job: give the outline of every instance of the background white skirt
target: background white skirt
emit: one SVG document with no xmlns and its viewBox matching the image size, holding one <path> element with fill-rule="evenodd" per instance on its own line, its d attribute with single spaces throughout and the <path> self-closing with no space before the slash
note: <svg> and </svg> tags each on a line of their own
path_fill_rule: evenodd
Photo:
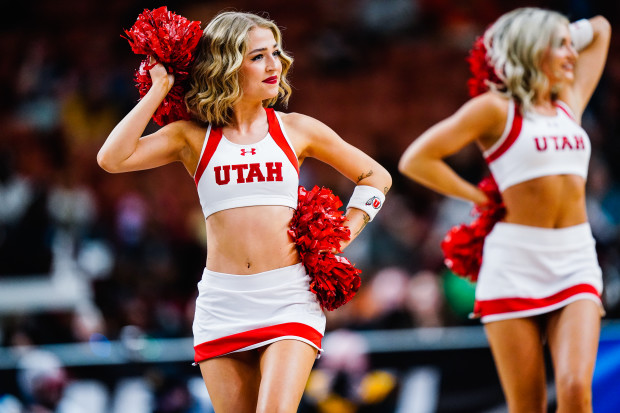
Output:
<svg viewBox="0 0 620 413">
<path fill-rule="evenodd" d="M 552 311 L 580 299 L 590 299 L 601 305 L 601 314 L 604 314 L 600 297 L 603 288 L 602 275 L 595 251 L 595 242 L 588 223 L 565 228 L 555 229 L 542 228 L 499 222 L 485 239 L 483 251 L 483 260 L 476 287 L 476 299 L 473 316 L 480 316 L 482 323 L 506 319 L 532 316 Z"/>
<path fill-rule="evenodd" d="M 273 270 L 249 275 L 235 275 L 216 272 L 205 269 L 201 280 L 198 284 L 199 295 L 197 299 L 193 326 L 195 357 L 195 363 L 229 353 L 253 349 L 284 339 L 295 339 L 305 342 L 321 351 L 321 340 L 325 331 L 325 316 L 315 296 L 309 289 L 310 278 L 307 274 L 303 265 L 299 263 L 294 265 Z"/>
</svg>

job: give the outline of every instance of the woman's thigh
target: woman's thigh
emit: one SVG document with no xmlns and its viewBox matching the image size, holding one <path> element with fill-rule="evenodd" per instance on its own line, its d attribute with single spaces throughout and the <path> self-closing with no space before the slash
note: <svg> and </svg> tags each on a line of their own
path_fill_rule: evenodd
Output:
<svg viewBox="0 0 620 413">
<path fill-rule="evenodd" d="M 524 412 L 533 413 L 546 411 L 546 387 L 544 353 L 542 332 L 538 319 L 534 318 L 519 318 L 492 322 L 485 324 L 485 329 L 505 396 L 512 412 Z"/>
<path fill-rule="evenodd" d="M 600 310 L 598 304 L 590 300 L 579 300 L 551 314 L 547 327 L 549 346 L 553 362 L 559 400 L 565 396 L 569 398 L 581 393 L 584 400 L 589 400 L 591 383 L 595 364 L 600 332 Z"/>
<path fill-rule="evenodd" d="M 200 363 L 201 372 L 216 413 L 226 413 L 230 412 L 241 413 L 255 413 L 258 396 L 260 381 L 259 354 L 255 351 L 244 351 L 206 360 Z"/>
<path fill-rule="evenodd" d="M 257 412 L 296 412 L 302 396 L 310 373 L 316 359 L 317 349 L 299 340 L 288 339 L 275 342 L 262 349 L 260 357 L 261 383 L 258 397 Z"/>
</svg>

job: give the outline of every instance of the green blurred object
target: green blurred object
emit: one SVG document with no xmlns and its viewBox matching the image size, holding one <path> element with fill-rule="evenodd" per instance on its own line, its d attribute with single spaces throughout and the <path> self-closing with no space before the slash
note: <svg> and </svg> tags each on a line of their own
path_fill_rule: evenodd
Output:
<svg viewBox="0 0 620 413">
<path fill-rule="evenodd" d="M 447 304 L 450 309 L 457 318 L 468 319 L 469 315 L 473 310 L 475 295 L 475 284 L 466 279 L 455 274 L 447 268 L 441 275 L 443 282 L 443 289 Z"/>
</svg>

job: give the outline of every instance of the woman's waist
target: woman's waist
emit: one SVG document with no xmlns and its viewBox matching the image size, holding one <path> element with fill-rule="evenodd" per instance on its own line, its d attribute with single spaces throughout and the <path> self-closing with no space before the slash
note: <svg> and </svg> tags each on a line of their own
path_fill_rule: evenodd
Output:
<svg viewBox="0 0 620 413">
<path fill-rule="evenodd" d="M 210 216 L 206 221 L 207 235 L 207 268 L 219 272 L 238 274 L 252 274 L 257 272 L 266 271 L 294 264 L 299 260 L 294 241 L 288 233 L 290 223 L 294 210 L 280 206 L 253 206 L 222 211 Z"/>
<path fill-rule="evenodd" d="M 559 229 L 572 227 L 587 223 L 588 222 L 586 212 L 576 211 L 561 215 L 545 213 L 545 210 L 538 214 L 538 211 L 513 211 L 508 207 L 505 218 L 501 222 L 512 224 L 536 228 L 553 229 Z"/>
<path fill-rule="evenodd" d="M 251 234 L 230 234 L 230 236 L 221 236 L 217 238 L 208 238 L 207 245 L 207 268 L 213 271 L 234 274 L 252 274 L 275 269 L 299 263 L 300 259 L 295 244 L 286 231 L 284 234 L 268 235 L 257 233 Z"/>
<path fill-rule="evenodd" d="M 585 201 L 585 195 L 582 182 L 576 182 L 575 177 L 561 176 L 555 176 L 536 179 L 508 188 L 501 194 L 506 208 L 506 215 L 503 221 L 510 223 L 528 226 L 546 228 L 562 228 L 575 226 L 587 222 L 587 215 Z"/>
</svg>

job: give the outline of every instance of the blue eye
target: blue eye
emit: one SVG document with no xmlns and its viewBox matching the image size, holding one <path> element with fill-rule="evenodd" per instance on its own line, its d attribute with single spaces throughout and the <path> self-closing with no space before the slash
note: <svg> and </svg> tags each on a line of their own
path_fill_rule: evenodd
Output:
<svg viewBox="0 0 620 413">
<path fill-rule="evenodd" d="M 279 50 L 277 50 L 273 52 L 273 55 L 275 56 L 279 56 L 283 53 Z"/>
<path fill-rule="evenodd" d="M 257 61 L 263 58 L 263 55 L 261 54 L 259 54 L 251 58 L 252 61 Z"/>
</svg>

